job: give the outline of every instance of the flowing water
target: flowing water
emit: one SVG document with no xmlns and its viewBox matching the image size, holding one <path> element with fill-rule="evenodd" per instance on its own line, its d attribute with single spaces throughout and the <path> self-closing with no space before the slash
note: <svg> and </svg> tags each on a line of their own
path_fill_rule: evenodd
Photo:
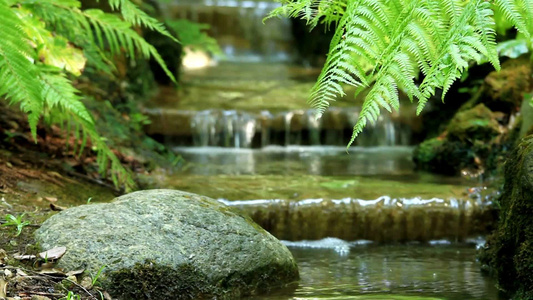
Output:
<svg viewBox="0 0 533 300">
<path fill-rule="evenodd" d="M 163 173 L 150 175 L 146 180 L 154 187 L 174 188 L 209 196 L 242 211 L 286 244 L 299 264 L 301 280 L 283 289 L 250 299 L 264 300 L 287 299 L 502 300 L 492 279 L 482 275 L 475 251 L 495 223 L 495 210 L 492 201 L 497 194 L 477 180 L 439 176 L 415 171 L 412 158 L 413 145 L 423 130 L 420 118 L 415 117 L 414 108 L 403 101 L 400 113 L 383 115 L 360 136 L 348 154 L 345 148 L 359 113 L 360 99 L 340 98 L 318 121 L 305 102 L 319 70 L 285 64 L 295 55 L 290 22 L 277 18 L 262 25 L 262 17 L 280 4 L 270 0 L 187 0 L 168 2 L 164 8 L 168 17 L 179 17 L 211 24 L 209 33 L 218 40 L 225 54 L 224 62 L 209 68 L 189 70 L 183 74 L 183 89 L 164 89 L 144 110 L 151 120 L 146 132 L 170 146 L 187 161 L 182 170 L 173 174 Z"/>
<path fill-rule="evenodd" d="M 480 265 L 476 260 L 476 247 L 484 241 L 480 237 L 489 231 L 494 221 L 494 212 L 491 205 L 493 193 L 475 181 L 452 177 L 445 177 L 413 171 L 412 147 L 355 147 L 347 154 L 345 147 L 319 146 L 271 146 L 261 149 L 246 149 L 203 147 L 176 147 L 175 151 L 183 156 L 187 162 L 183 170 L 178 174 L 155 177 L 160 185 L 211 196 L 248 214 L 262 226 L 280 239 L 289 247 L 299 264 L 301 280 L 285 289 L 251 299 L 366 299 L 425 300 L 434 299 L 465 300 L 470 299 L 501 300 L 493 280 L 481 274 Z"/>
<path fill-rule="evenodd" d="M 474 261 L 475 249 L 467 245 L 444 245 L 426 246 L 416 245 L 386 246 L 356 245 L 351 247 L 349 253 L 340 254 L 330 249 L 320 249 L 289 247 L 299 264 L 301 279 L 295 290 L 281 290 L 266 296 L 251 298 L 256 300 L 279 299 L 322 299 L 393 300 L 470 300 L 474 299 L 493 300 L 506 299 L 498 296 L 494 281 L 479 274 L 479 264 Z"/>
</svg>

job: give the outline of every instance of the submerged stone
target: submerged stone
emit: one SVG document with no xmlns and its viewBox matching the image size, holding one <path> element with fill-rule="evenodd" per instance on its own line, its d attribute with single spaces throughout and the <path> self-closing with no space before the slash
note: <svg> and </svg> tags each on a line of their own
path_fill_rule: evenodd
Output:
<svg viewBox="0 0 533 300">
<path fill-rule="evenodd" d="M 533 242 L 533 135 L 529 135 L 520 142 L 510 155 L 505 167 L 505 180 L 503 193 L 499 201 L 501 207 L 499 227 L 488 240 L 486 245 L 481 252 L 480 259 L 498 278 L 499 287 L 515 295 L 514 299 L 533 299 Z"/>
<path fill-rule="evenodd" d="M 36 233 L 36 239 L 44 249 L 63 245 L 68 249 L 57 265 L 66 269 L 84 268 L 95 275 L 100 267 L 105 266 L 101 282 L 118 299 L 192 299 L 209 297 L 234 298 L 257 293 L 292 282 L 298 278 L 298 269 L 290 251 L 275 238 L 248 218 L 240 215 L 221 203 L 204 196 L 173 190 L 147 190 L 129 194 L 116 198 L 112 203 L 84 205 L 66 210 L 48 219 Z"/>
</svg>

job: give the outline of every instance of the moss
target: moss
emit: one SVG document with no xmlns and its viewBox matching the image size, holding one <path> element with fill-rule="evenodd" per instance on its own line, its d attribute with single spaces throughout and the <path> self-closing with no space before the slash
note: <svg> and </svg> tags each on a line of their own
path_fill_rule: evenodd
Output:
<svg viewBox="0 0 533 300">
<path fill-rule="evenodd" d="M 436 158 L 438 150 L 444 144 L 444 140 L 440 138 L 434 138 L 425 141 L 420 144 L 415 150 L 415 154 L 414 154 L 416 161 L 417 161 L 423 164 L 429 164 L 432 160 Z"/>
<path fill-rule="evenodd" d="M 418 169 L 429 171 L 441 174 L 452 175 L 458 174 L 463 168 L 467 168 L 474 165 L 475 158 L 475 154 L 470 147 L 466 147 L 465 144 L 459 141 L 450 141 L 444 138 L 435 138 L 423 142 L 415 149 L 413 159 Z"/>
<path fill-rule="evenodd" d="M 504 290 L 516 294 L 516 299 L 533 299 L 533 250 L 531 246 L 533 242 L 533 195 L 533 136 L 530 135 L 524 139 L 515 147 L 505 165 L 505 180 L 503 193 L 499 201 L 501 209 L 499 226 L 497 231 L 488 239 L 487 246 L 481 251 L 480 260 L 487 265 L 491 273 L 497 275 L 499 286 Z"/>
<path fill-rule="evenodd" d="M 456 175 L 464 171 L 473 174 L 479 174 L 483 172 L 493 173 L 499 166 L 502 159 L 502 154 L 516 141 L 517 136 L 514 130 L 509 131 L 501 128 L 499 121 L 502 117 L 502 113 L 494 113 L 483 104 L 479 104 L 469 109 L 459 111 L 452 119 L 445 132 L 438 137 L 424 141 L 415 151 L 413 159 L 418 168 L 441 174 Z"/>
<path fill-rule="evenodd" d="M 530 92 L 533 86 L 531 74 L 532 74 L 531 65 L 528 54 L 517 59 L 509 60 L 502 65 L 502 68 L 499 72 L 495 71 L 490 73 L 485 79 L 485 91 L 483 101 L 488 107 L 494 111 L 500 111 L 506 113 L 514 113 L 521 105 L 524 93 Z"/>
<path fill-rule="evenodd" d="M 194 270 L 192 266 L 187 264 L 182 266 L 179 270 L 175 270 L 169 267 L 160 265 L 152 261 L 147 261 L 143 264 L 136 264 L 134 268 L 115 271 L 108 274 L 103 279 L 103 286 L 109 291 L 111 295 L 120 299 L 174 299 L 178 297 L 181 299 L 197 299 L 200 295 L 209 296 L 215 292 L 205 280 L 206 276 Z"/>
<path fill-rule="evenodd" d="M 457 113 L 448 126 L 448 134 L 449 139 L 462 141 L 473 140 L 489 141 L 500 134 L 499 126 L 494 113 L 483 104 L 478 104 L 478 105 L 468 110 Z"/>
<path fill-rule="evenodd" d="M 236 274 L 218 280 L 200 272 L 189 264 L 185 264 L 176 270 L 167 266 L 161 265 L 153 261 L 147 261 L 143 264 L 136 264 L 132 269 L 124 269 L 107 274 L 103 284 L 106 289 L 115 297 L 119 299 L 206 299 L 210 298 L 225 299 L 233 299 L 249 295 L 266 292 L 272 287 L 279 287 L 287 284 L 286 279 L 291 278 L 298 278 L 297 269 L 280 265 L 274 266 L 270 265 L 246 274 Z"/>
</svg>

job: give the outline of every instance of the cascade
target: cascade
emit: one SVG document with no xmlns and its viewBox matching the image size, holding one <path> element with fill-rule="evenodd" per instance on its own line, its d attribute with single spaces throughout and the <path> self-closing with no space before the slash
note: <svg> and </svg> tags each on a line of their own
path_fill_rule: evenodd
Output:
<svg viewBox="0 0 533 300">
<path fill-rule="evenodd" d="M 345 198 L 336 200 L 318 199 L 308 199 L 297 201 L 292 201 L 276 199 L 270 200 L 230 201 L 219 199 L 222 203 L 238 208 L 249 215 L 256 222 L 279 239 L 294 241 L 305 240 L 315 240 L 331 237 L 339 238 L 347 241 L 366 240 L 382 243 L 415 241 L 424 242 L 447 239 L 453 241 L 464 241 L 469 237 L 486 233 L 494 220 L 493 209 L 488 203 L 477 199 L 442 199 L 438 198 L 424 199 L 419 197 L 411 198 L 392 198 L 388 196 L 383 196 L 373 200 L 366 200 L 350 198 Z"/>
<path fill-rule="evenodd" d="M 191 111 L 174 113 L 170 110 L 147 110 L 146 113 L 151 116 L 152 123 L 147 130 L 150 135 L 159 134 L 170 137 L 173 145 L 202 147 L 209 146 L 239 148 L 262 148 L 273 145 L 286 146 L 344 146 L 348 143 L 352 129 L 357 120 L 358 108 L 330 108 L 320 119 L 316 118 L 313 110 L 297 110 L 275 113 L 264 111 L 257 113 L 250 113 L 232 110 L 207 110 L 195 112 Z M 398 117 L 382 114 L 375 124 L 370 124 L 354 143 L 359 146 L 405 146 L 411 144 L 410 129 L 408 125 L 398 121 Z M 165 113 L 170 117 L 161 117 Z"/>
<path fill-rule="evenodd" d="M 250 148 L 252 144 L 252 140 L 256 131 L 256 119 L 250 115 L 245 113 L 233 111 L 220 111 L 216 112 L 208 111 L 203 111 L 194 115 L 191 119 L 191 127 L 194 146 L 215 146 L 241 148 Z"/>
<path fill-rule="evenodd" d="M 218 41 L 224 53 L 223 59 L 229 61 L 246 61 L 250 62 L 265 61 L 288 61 L 290 57 L 290 45 L 292 41 L 290 20 L 277 18 L 263 24 L 263 18 L 272 10 L 281 5 L 275 1 L 261 0 L 176 0 L 161 4 L 167 18 L 175 18 L 186 19 L 196 22 L 209 24 L 211 28 L 206 32 Z"/>
</svg>

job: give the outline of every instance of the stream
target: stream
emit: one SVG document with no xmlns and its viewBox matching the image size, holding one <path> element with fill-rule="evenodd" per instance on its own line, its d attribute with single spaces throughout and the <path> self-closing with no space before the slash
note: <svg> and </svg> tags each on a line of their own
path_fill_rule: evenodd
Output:
<svg viewBox="0 0 533 300">
<path fill-rule="evenodd" d="M 491 202 L 492 192 L 479 184 L 476 180 L 442 176 L 414 171 L 411 155 L 413 148 L 404 146 L 354 147 L 347 153 L 345 147 L 323 146 L 271 146 L 260 149 L 247 149 L 204 147 L 176 147 L 175 151 L 187 161 L 181 173 L 158 177 L 162 185 L 209 196 L 241 210 L 285 243 L 294 255 L 299 265 L 301 280 L 285 289 L 249 299 L 371 299 L 419 300 L 440 299 L 457 300 L 478 299 L 489 300 L 506 299 L 499 296 L 493 280 L 480 272 L 480 265 L 476 260 L 476 248 L 483 243 L 483 235 L 487 233 L 494 217 Z"/>
<path fill-rule="evenodd" d="M 281 18 L 262 24 L 263 15 L 278 4 L 272 1 L 206 1 L 170 2 L 165 9 L 169 17 L 180 17 L 212 24 L 211 35 L 217 39 L 226 56 L 220 61 L 212 61 L 203 68 L 187 70 L 183 75 L 184 88 L 179 91 L 164 88 L 144 109 L 152 123 L 145 128 L 148 134 L 171 147 L 184 158 L 185 163 L 179 172 L 154 174 L 146 179 L 152 186 L 177 189 L 209 196 L 241 211 L 286 244 L 293 254 L 300 268 L 300 281 L 265 295 L 249 298 L 259 300 L 294 299 L 469 300 L 503 300 L 492 279 L 482 274 L 476 258 L 476 248 L 483 244 L 483 239 L 494 227 L 496 217 L 493 200 L 497 193 L 476 179 L 440 176 L 415 170 L 411 155 L 423 129 L 421 118 L 415 117 L 415 107 L 403 98 L 401 111 L 393 114 L 383 113 L 375 124 L 368 126 L 347 153 L 346 147 L 361 109 L 351 97 L 340 97 L 319 120 L 305 101 L 320 69 L 289 64 L 295 55 L 291 24 Z"/>
</svg>

